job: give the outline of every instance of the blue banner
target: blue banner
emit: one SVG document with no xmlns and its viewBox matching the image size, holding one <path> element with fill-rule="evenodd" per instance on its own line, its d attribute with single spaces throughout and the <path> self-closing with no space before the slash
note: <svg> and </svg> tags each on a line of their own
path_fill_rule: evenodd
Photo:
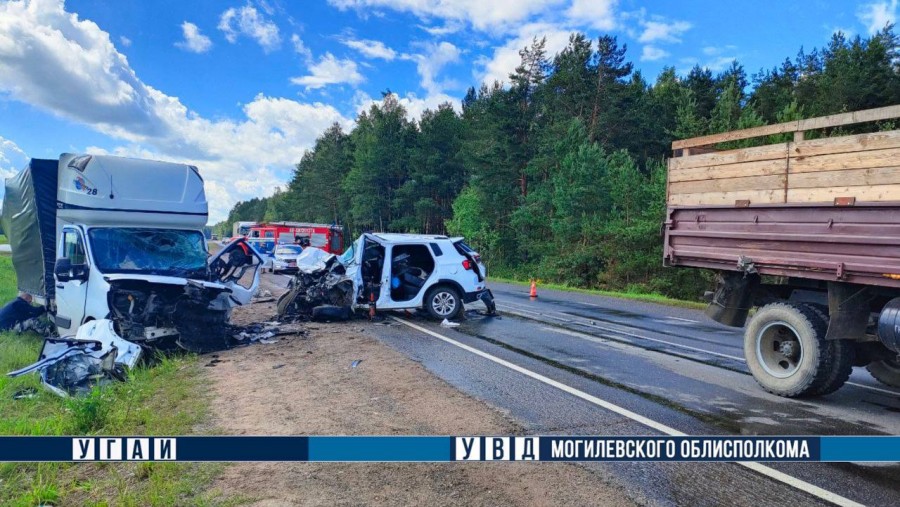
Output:
<svg viewBox="0 0 900 507">
<path fill-rule="evenodd" d="M 157 461 L 201 462 L 220 461 L 409 462 L 492 461 L 692 461 L 715 462 L 743 461 L 854 462 L 900 462 L 900 436 L 622 436 L 359 436 L 212 436 L 116 437 L 110 436 L 22 437 L 0 436 L 0 462 Z"/>
</svg>

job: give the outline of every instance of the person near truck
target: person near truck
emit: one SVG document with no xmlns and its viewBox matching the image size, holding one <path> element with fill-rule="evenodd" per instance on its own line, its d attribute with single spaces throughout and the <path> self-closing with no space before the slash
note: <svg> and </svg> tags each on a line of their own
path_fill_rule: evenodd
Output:
<svg viewBox="0 0 900 507">
<path fill-rule="evenodd" d="M 41 306 L 34 306 L 32 303 L 32 296 L 24 292 L 20 292 L 17 297 L 0 309 L 0 331 L 5 331 L 14 330 L 21 332 L 32 328 L 29 323 L 35 320 L 46 312 L 45 308 Z"/>
</svg>

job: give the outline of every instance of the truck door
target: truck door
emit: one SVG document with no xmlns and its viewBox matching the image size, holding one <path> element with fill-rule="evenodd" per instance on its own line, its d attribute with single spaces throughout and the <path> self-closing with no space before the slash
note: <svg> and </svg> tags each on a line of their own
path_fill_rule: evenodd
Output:
<svg viewBox="0 0 900 507">
<path fill-rule="evenodd" d="M 74 333 L 80 325 L 84 317 L 88 284 L 87 279 L 89 269 L 83 236 L 78 229 L 71 227 L 65 227 L 62 231 L 58 252 L 57 267 L 55 276 L 56 290 L 56 302 L 57 310 L 55 321 L 61 336 Z"/>
</svg>

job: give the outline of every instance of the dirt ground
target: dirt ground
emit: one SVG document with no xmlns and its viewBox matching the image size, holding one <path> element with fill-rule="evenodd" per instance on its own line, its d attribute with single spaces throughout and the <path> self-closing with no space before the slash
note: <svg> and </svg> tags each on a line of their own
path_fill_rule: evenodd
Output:
<svg viewBox="0 0 900 507">
<path fill-rule="evenodd" d="M 493 408 L 456 390 L 411 360 L 367 334 L 368 323 L 360 321 L 340 324 L 301 324 L 305 334 L 282 336 L 276 344 L 257 344 L 204 357 L 205 371 L 213 389 L 213 424 L 217 432 L 254 435 L 421 435 L 523 434 L 522 428 Z M 230 464 L 211 487 L 226 496 L 238 496 L 257 506 L 292 505 L 631 505 L 632 501 L 599 474 L 572 464 L 552 463 L 492 464 L 488 463 L 416 464 L 250 463 Z M 267 321 L 275 314 L 274 301 L 239 308 L 233 319 L 239 323 Z M 264 276 L 263 289 L 278 295 L 281 291 Z M 356 368 L 351 368 L 352 361 L 363 359 Z"/>
</svg>

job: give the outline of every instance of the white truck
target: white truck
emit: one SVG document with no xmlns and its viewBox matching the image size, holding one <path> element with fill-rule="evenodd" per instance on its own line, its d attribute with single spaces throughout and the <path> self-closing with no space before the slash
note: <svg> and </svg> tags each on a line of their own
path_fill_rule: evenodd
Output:
<svg viewBox="0 0 900 507">
<path fill-rule="evenodd" d="M 232 307 L 248 303 L 258 288 L 262 257 L 241 239 L 229 244 L 211 258 L 201 229 L 207 224 L 208 210 L 202 177 L 195 166 L 108 156 L 64 154 L 57 160 L 32 159 L 25 169 L 7 181 L 2 213 L 3 227 L 9 237 L 19 289 L 29 293 L 46 306 L 60 336 L 74 335 L 81 325 L 93 320 L 111 319 L 120 337 L 136 343 L 162 345 L 173 342 L 188 350 L 199 352 L 222 348 L 226 338 L 227 324 Z"/>
</svg>

